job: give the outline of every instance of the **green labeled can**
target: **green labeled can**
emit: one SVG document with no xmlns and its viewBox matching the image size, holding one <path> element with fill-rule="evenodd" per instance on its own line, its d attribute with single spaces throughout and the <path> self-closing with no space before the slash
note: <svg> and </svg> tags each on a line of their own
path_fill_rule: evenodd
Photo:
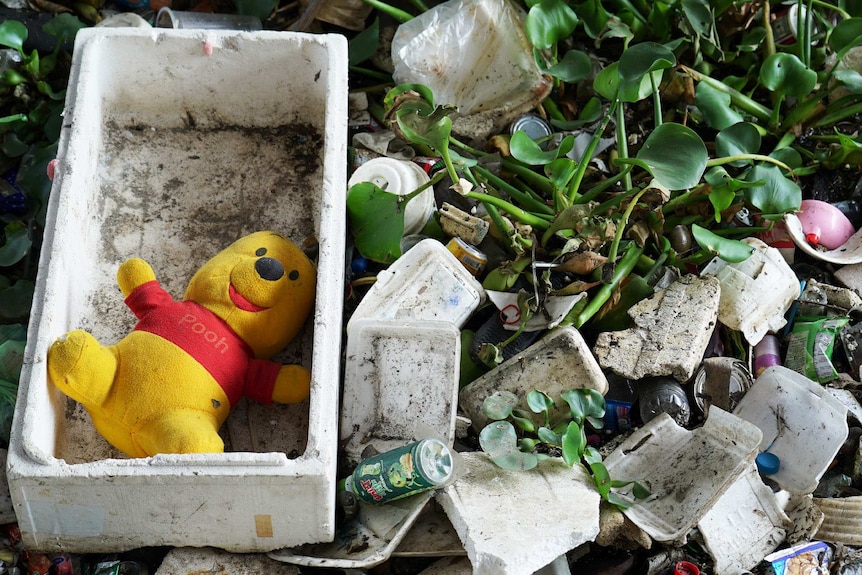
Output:
<svg viewBox="0 0 862 575">
<path fill-rule="evenodd" d="M 420 493 L 443 485 L 451 478 L 454 471 L 452 454 L 444 443 L 436 439 L 424 439 L 377 455 L 361 461 L 351 475 L 346 478 L 344 487 L 362 501 L 373 504 L 384 503 Z"/>
</svg>

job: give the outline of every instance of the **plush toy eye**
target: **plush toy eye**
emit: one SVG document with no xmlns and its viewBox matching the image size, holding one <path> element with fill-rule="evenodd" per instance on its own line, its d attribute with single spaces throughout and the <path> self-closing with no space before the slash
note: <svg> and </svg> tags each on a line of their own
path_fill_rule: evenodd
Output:
<svg viewBox="0 0 862 575">
<path fill-rule="evenodd" d="M 262 247 L 256 250 L 255 255 L 259 257 L 262 256 L 263 256 L 267 253 L 267 249 Z"/>
<path fill-rule="evenodd" d="M 289 274 L 289 276 L 288 276 L 290 280 L 294 280 L 298 279 L 300 274 L 299 273 L 297 270 L 292 270 Z"/>
</svg>

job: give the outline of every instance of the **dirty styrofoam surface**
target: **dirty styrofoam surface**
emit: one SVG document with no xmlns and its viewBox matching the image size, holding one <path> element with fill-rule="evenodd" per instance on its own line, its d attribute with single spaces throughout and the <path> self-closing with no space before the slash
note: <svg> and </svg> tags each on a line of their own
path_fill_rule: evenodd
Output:
<svg viewBox="0 0 862 575">
<path fill-rule="evenodd" d="M 599 533 L 600 497 L 591 478 L 583 466 L 568 467 L 559 457 L 543 461 L 530 472 L 506 470 L 497 467 L 484 452 L 462 452 L 460 478 L 437 494 L 437 501 L 444 509 L 466 550 L 475 575 L 530 575 L 581 544 L 593 541 Z"/>
<path fill-rule="evenodd" d="M 460 328 L 486 298 L 484 288 L 442 243 L 434 239 L 426 239 L 417 243 L 385 270 L 378 273 L 376 281 L 360 302 L 349 320 L 348 331 L 358 319 L 437 321 L 451 322 Z"/>
<path fill-rule="evenodd" d="M 862 545 L 862 496 L 852 496 L 850 497 L 822 498 L 813 498 L 814 503 L 824 515 L 823 521 L 816 532 L 816 539 L 854 546 Z"/>
<path fill-rule="evenodd" d="M 754 568 L 765 556 L 773 551 L 785 538 L 787 529 L 793 525 L 782 509 L 772 490 L 761 481 L 755 464 L 751 463 L 741 477 L 734 482 L 697 524 L 706 546 L 715 563 L 714 570 L 716 575 L 736 575 Z"/>
<path fill-rule="evenodd" d="M 345 239 L 347 48 L 344 36 L 264 32 L 91 28 L 77 34 L 58 155 L 59 162 L 50 201 L 8 460 L 8 479 L 25 545 L 34 551 L 111 552 L 147 546 L 212 546 L 234 551 L 265 551 L 333 537 Z M 190 277 L 203 262 L 242 235 L 261 229 L 275 229 L 300 244 L 312 236 L 319 242 L 318 283 L 314 313 L 300 335 L 276 360 L 311 368 L 311 399 L 296 406 L 270 406 L 240 427 L 253 428 L 252 445 L 267 446 L 264 452 L 233 451 L 222 454 L 165 455 L 126 460 L 97 434 L 85 410 L 58 391 L 47 379 L 46 350 L 55 339 L 73 328 L 87 329 L 105 344 L 119 341 L 136 323 L 114 281 L 120 262 L 135 255 L 150 261 L 164 287 L 179 300 Z M 228 424 L 222 431 L 227 445 L 234 444 Z"/>
<path fill-rule="evenodd" d="M 460 329 L 448 322 L 426 321 L 395 321 L 363 319 L 353 322 L 348 330 L 341 417 L 341 438 L 347 457 L 355 464 L 361 460 L 363 450 L 371 446 L 380 454 L 418 440 L 433 437 L 451 446 L 454 440 L 460 370 Z"/>
<path fill-rule="evenodd" d="M 541 389 L 560 404 L 564 404 L 561 395 L 570 389 L 592 389 L 604 395 L 608 389 L 608 380 L 579 331 L 570 326 L 564 326 L 550 331 L 534 344 L 470 383 L 460 391 L 459 405 L 471 419 L 474 429 L 479 432 L 489 421 L 482 411 L 483 401 L 496 391 L 510 391 L 520 399 L 519 407 L 528 410 L 527 395 L 534 389 Z M 537 413 L 536 422 L 542 426 L 541 417 Z"/>
<path fill-rule="evenodd" d="M 813 492 L 822 476 L 847 438 L 849 431 L 846 420 L 847 408 L 823 386 L 794 371 L 782 366 L 774 366 L 766 369 L 756 380 L 734 410 L 735 415 L 757 426 L 763 432 L 759 450 L 768 451 L 779 458 L 780 466 L 777 472 L 768 477 L 780 487 L 791 493 L 800 495 Z"/>
<path fill-rule="evenodd" d="M 691 431 L 677 425 L 668 414 L 663 413 L 638 429 L 605 459 L 605 464 L 612 478 L 625 481 L 637 480 L 646 484 L 651 492 L 648 498 L 634 501 L 633 505 L 625 511 L 625 515 L 657 541 L 684 542 L 688 532 L 714 505 L 735 480 L 743 475 L 755 458 L 762 434 L 756 426 L 713 406 L 704 425 Z"/>
<path fill-rule="evenodd" d="M 750 237 L 740 240 L 753 248 L 752 254 L 742 262 L 732 263 L 716 258 L 707 264 L 700 275 L 714 274 L 721 281 L 721 294 L 718 316 L 719 321 L 731 329 L 741 331 L 748 342 L 755 346 L 768 331 L 776 332 L 786 324 L 785 314 L 799 294 L 799 280 L 778 249 L 769 246 L 757 238 Z"/>
<path fill-rule="evenodd" d="M 862 264 L 862 230 L 856 231 L 843 245 L 831 250 L 819 249 L 808 243 L 799 217 L 795 214 L 786 214 L 784 218 L 789 235 L 798 248 L 808 255 L 819 260 L 839 265 Z"/>
</svg>

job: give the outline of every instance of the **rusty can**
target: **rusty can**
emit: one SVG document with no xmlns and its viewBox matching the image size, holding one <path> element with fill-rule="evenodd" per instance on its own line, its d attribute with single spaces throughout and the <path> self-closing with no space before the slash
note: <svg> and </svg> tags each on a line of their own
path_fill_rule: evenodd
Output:
<svg viewBox="0 0 862 575">
<path fill-rule="evenodd" d="M 487 256 L 477 248 L 458 237 L 453 237 L 446 245 L 447 249 L 462 263 L 473 276 L 477 276 L 481 274 L 487 264 Z"/>
</svg>

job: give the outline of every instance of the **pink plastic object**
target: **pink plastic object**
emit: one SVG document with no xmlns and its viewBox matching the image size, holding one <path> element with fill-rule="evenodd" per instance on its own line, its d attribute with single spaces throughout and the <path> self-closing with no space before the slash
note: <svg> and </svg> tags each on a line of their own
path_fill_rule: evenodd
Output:
<svg viewBox="0 0 862 575">
<path fill-rule="evenodd" d="M 855 233 L 855 229 L 847 217 L 837 208 L 826 202 L 815 200 L 802 200 L 801 205 L 801 210 L 797 215 L 802 225 L 802 230 L 808 243 L 815 246 L 820 245 L 830 250 L 840 247 Z"/>
</svg>

